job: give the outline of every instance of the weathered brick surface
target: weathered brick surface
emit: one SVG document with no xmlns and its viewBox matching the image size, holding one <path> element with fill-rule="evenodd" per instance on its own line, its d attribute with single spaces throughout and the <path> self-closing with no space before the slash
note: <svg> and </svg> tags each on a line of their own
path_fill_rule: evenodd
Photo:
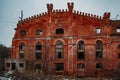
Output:
<svg viewBox="0 0 120 80">
<path fill-rule="evenodd" d="M 118 68 L 119 61 L 118 57 L 118 53 L 120 53 L 120 49 L 116 48 L 120 43 L 120 33 L 116 33 L 116 27 L 120 25 L 120 21 L 116 20 L 110 20 L 110 13 L 105 12 L 103 16 L 103 17 L 87 13 L 76 11 L 74 11 L 74 4 L 68 3 L 68 9 L 66 10 L 53 10 L 53 5 L 51 4 L 47 4 L 47 8 L 48 12 L 30 17 L 18 22 L 15 34 L 13 38 L 12 45 L 12 58 L 19 58 L 19 44 L 20 42 L 24 42 L 26 47 L 25 48 L 25 59 L 34 63 L 40 62 L 41 63 L 45 63 L 46 59 L 48 62 L 47 68 L 50 69 L 51 73 L 55 74 L 60 73 L 55 71 L 55 63 L 60 63 L 60 62 L 64 63 L 64 70 L 63 75 L 67 75 L 71 76 L 71 75 L 83 77 L 88 76 L 104 76 L 105 71 L 114 70 L 116 71 Z M 58 40 L 62 41 L 64 45 L 64 59 L 56 59 L 55 56 L 55 44 Z M 77 49 L 78 51 L 77 45 L 79 41 L 84 41 L 85 45 L 85 59 L 79 61 L 77 58 Z M 96 60 L 96 50 L 95 46 L 97 40 L 101 40 L 103 44 L 103 58 L 100 60 Z M 42 45 L 42 61 L 37 61 L 35 58 L 35 44 L 39 41 Z M 82 72 L 77 69 L 77 63 L 83 63 L 85 64 L 85 68 Z M 99 62 L 103 63 L 103 70 L 96 70 L 96 63 L 100 63 Z M 64 34 L 56 34 L 56 29 L 58 28 L 63 28 L 64 30 Z M 40 29 L 43 31 L 42 35 L 36 35 L 35 30 Z M 22 30 L 26 30 L 26 36 L 20 36 L 20 31 Z M 101 28 L 102 29 L 101 33 L 96 33 L 95 29 L 97 28 Z M 47 54 L 47 60 L 46 57 L 45 57 Z"/>
</svg>

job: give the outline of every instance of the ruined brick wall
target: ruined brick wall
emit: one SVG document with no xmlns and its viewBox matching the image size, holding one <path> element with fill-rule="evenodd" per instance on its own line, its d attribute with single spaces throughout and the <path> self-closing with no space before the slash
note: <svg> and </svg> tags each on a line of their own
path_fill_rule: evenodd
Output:
<svg viewBox="0 0 120 80">
<path fill-rule="evenodd" d="M 68 3 L 68 9 L 64 10 L 53 10 L 53 5 L 51 4 L 47 4 L 47 12 L 30 17 L 18 22 L 15 34 L 13 38 L 12 45 L 12 58 L 19 58 L 20 48 L 20 42 L 25 43 L 24 59 L 26 59 L 30 64 L 30 61 L 33 65 L 32 69 L 34 69 L 34 64 L 40 63 L 44 67 L 46 66 L 43 64 L 47 64 L 47 66 L 51 72 L 51 73 L 56 74 L 80 76 L 94 76 L 98 75 L 100 76 L 104 76 L 105 70 L 113 70 L 113 69 L 117 70 L 118 68 L 119 60 L 117 56 L 118 56 L 119 50 L 117 47 L 120 43 L 120 37 L 118 36 L 112 36 L 113 32 L 116 34 L 115 27 L 113 21 L 110 20 L 110 13 L 104 13 L 103 17 L 87 13 L 76 11 L 74 11 L 74 4 L 72 3 Z M 56 49 L 55 49 L 57 40 L 58 41 L 62 41 L 63 43 L 64 50 L 63 51 L 63 58 L 61 59 L 57 59 L 56 56 Z M 96 43 L 98 40 L 102 41 L 103 49 L 103 54 L 101 59 L 96 59 Z M 78 43 L 79 41 L 83 41 L 85 46 L 84 51 L 84 59 L 82 60 L 78 60 Z M 35 47 L 37 42 L 40 42 L 42 45 L 42 60 L 36 60 L 35 53 Z M 58 63 L 63 63 L 64 65 L 64 70 L 62 71 L 56 71 L 56 66 L 54 66 Z M 56 34 L 56 29 L 62 29 L 64 32 L 61 34 Z M 102 65 L 101 69 L 96 69 L 96 64 L 98 63 L 102 63 Z M 80 63 L 84 64 L 84 68 L 79 70 L 78 67 L 79 62 Z M 21 30 L 25 30 L 26 32 L 25 36 L 20 36 Z M 36 30 L 38 30 L 38 29 L 43 31 L 39 34 L 41 35 L 36 35 Z M 116 25 L 119 26 L 120 22 Z"/>
</svg>

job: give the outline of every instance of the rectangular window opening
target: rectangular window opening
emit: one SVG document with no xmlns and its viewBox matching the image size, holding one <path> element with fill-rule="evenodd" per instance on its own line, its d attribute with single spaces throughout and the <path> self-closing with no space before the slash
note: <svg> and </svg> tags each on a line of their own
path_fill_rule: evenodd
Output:
<svg viewBox="0 0 120 80">
<path fill-rule="evenodd" d="M 10 63 L 6 63 L 6 67 L 10 67 Z"/>
<path fill-rule="evenodd" d="M 102 51 L 96 51 L 96 59 L 102 59 L 103 55 Z"/>
<path fill-rule="evenodd" d="M 55 66 L 56 71 L 64 71 L 64 63 L 56 63 Z"/>
<path fill-rule="evenodd" d="M 24 58 L 24 53 L 19 53 L 19 58 Z"/>
<path fill-rule="evenodd" d="M 37 59 L 41 60 L 42 58 L 42 53 L 40 52 L 36 52 L 36 59 Z"/>
<path fill-rule="evenodd" d="M 84 52 L 78 52 L 78 60 L 84 60 Z"/>
<path fill-rule="evenodd" d="M 19 67 L 22 68 L 24 67 L 24 63 L 19 63 Z"/>
<path fill-rule="evenodd" d="M 97 63 L 96 65 L 96 69 L 103 69 L 103 64 L 101 63 Z"/>
<path fill-rule="evenodd" d="M 120 32 L 120 27 L 117 27 L 117 32 Z"/>
</svg>

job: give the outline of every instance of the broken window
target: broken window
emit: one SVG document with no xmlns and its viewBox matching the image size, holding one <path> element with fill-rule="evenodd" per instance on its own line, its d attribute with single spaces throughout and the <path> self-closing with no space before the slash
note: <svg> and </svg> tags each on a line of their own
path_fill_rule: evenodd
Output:
<svg viewBox="0 0 120 80">
<path fill-rule="evenodd" d="M 64 69 L 64 63 L 56 63 L 55 66 L 56 71 L 63 71 Z"/>
<path fill-rule="evenodd" d="M 56 29 L 56 34 L 64 34 L 64 30 L 65 29 L 60 28 Z"/>
<path fill-rule="evenodd" d="M 120 32 L 120 27 L 117 27 L 117 32 Z"/>
<path fill-rule="evenodd" d="M 6 67 L 10 67 L 10 63 L 6 63 Z"/>
<path fill-rule="evenodd" d="M 102 59 L 103 57 L 103 46 L 102 41 L 98 40 L 96 43 L 96 59 Z"/>
<path fill-rule="evenodd" d="M 84 43 L 83 41 L 79 41 L 78 44 L 78 60 L 83 60 L 85 55 L 84 56 L 85 51 L 83 50 L 85 50 Z"/>
<path fill-rule="evenodd" d="M 44 32 L 43 31 L 38 29 L 37 31 L 36 29 L 36 35 L 40 35 Z"/>
<path fill-rule="evenodd" d="M 22 68 L 24 67 L 24 63 L 19 63 L 19 67 Z"/>
<path fill-rule="evenodd" d="M 36 64 L 35 67 L 35 69 L 41 69 L 42 68 L 41 64 Z"/>
<path fill-rule="evenodd" d="M 85 69 L 85 64 L 84 63 L 80 63 L 77 65 L 78 69 Z"/>
<path fill-rule="evenodd" d="M 19 44 L 19 58 L 24 58 L 25 48 L 25 42 L 24 44 L 23 42 Z"/>
<path fill-rule="evenodd" d="M 56 44 L 56 58 L 60 58 L 59 59 L 63 58 L 63 52 L 64 48 L 63 50 L 63 45 L 62 41 L 57 41 Z"/>
<path fill-rule="evenodd" d="M 20 43 L 19 48 L 19 50 L 25 50 L 25 43 Z"/>
<path fill-rule="evenodd" d="M 96 28 L 96 33 L 101 33 L 102 29 L 101 31 L 101 28 Z"/>
<path fill-rule="evenodd" d="M 42 57 L 42 47 L 41 43 L 37 42 L 39 43 L 36 43 L 36 59 L 40 59 L 41 61 Z"/>
<path fill-rule="evenodd" d="M 26 36 L 26 31 L 25 30 L 21 30 L 20 32 L 20 36 Z"/>
<path fill-rule="evenodd" d="M 96 69 L 103 69 L 103 64 L 101 63 L 97 63 L 96 65 Z"/>
</svg>

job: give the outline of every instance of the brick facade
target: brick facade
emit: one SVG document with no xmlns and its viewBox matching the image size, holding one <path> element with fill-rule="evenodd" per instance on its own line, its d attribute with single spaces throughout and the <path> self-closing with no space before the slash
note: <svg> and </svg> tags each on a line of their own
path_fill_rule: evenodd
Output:
<svg viewBox="0 0 120 80">
<path fill-rule="evenodd" d="M 54 75 L 79 76 L 77 77 L 94 76 L 104 76 L 108 75 L 108 73 L 112 74 L 112 71 L 117 71 L 120 67 L 120 21 L 118 20 L 110 20 L 110 14 L 109 12 L 105 12 L 103 16 L 103 17 L 87 13 L 76 11 L 74 11 L 74 4 L 72 3 L 68 3 L 68 9 L 64 10 L 53 10 L 53 4 L 47 4 L 47 12 L 30 17 L 25 19 L 18 22 L 15 34 L 12 41 L 12 59 L 25 59 L 26 61 L 26 71 L 29 70 L 36 71 L 36 69 L 41 69 L 41 70 L 45 69 Z"/>
</svg>

